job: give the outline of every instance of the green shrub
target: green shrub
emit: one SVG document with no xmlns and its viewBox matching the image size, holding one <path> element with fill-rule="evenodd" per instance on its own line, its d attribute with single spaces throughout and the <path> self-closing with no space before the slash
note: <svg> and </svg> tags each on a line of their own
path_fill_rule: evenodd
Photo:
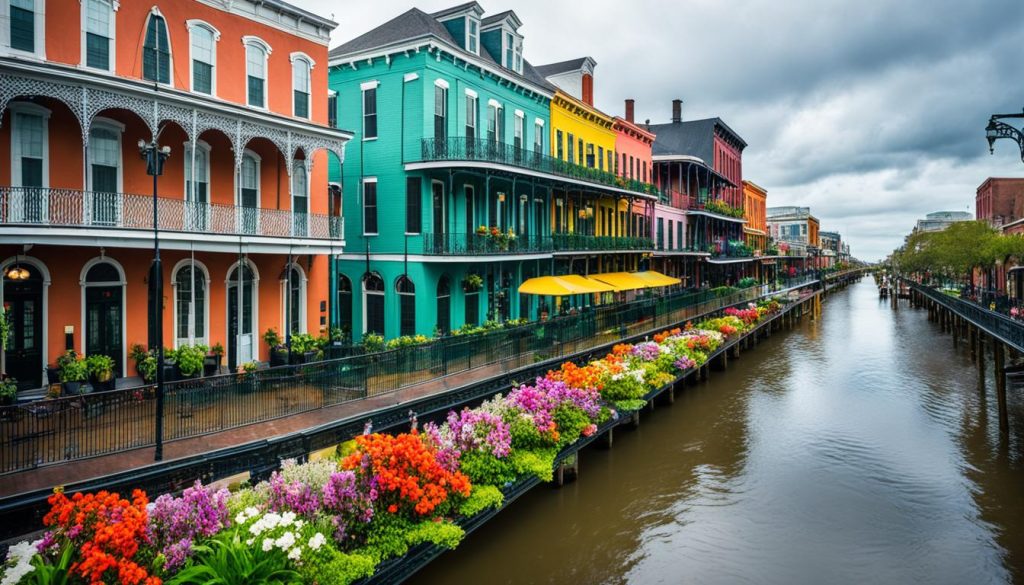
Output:
<svg viewBox="0 0 1024 585">
<path fill-rule="evenodd" d="M 490 453 L 474 450 L 462 454 L 460 458 L 460 470 L 468 476 L 475 489 L 479 485 L 502 485 L 515 479 L 515 473 L 507 459 L 499 459 Z"/>
<path fill-rule="evenodd" d="M 533 475 L 544 482 L 552 482 L 554 461 L 558 451 L 554 448 L 533 450 L 523 449 L 514 449 L 510 455 L 509 461 L 517 476 Z"/>
<path fill-rule="evenodd" d="M 89 374 L 100 380 L 107 379 L 112 374 L 114 367 L 114 360 L 108 356 L 100 354 L 94 354 L 87 357 L 85 361 Z"/>
<path fill-rule="evenodd" d="M 61 368 L 60 375 L 61 382 L 83 382 L 88 379 L 89 371 L 85 360 L 81 359 L 73 359 L 64 363 Z"/>
<path fill-rule="evenodd" d="M 372 353 L 383 351 L 384 347 L 384 338 L 380 335 L 372 332 L 368 332 L 363 335 L 361 344 L 365 352 Z"/>
<path fill-rule="evenodd" d="M 504 503 L 504 496 L 499 488 L 493 485 L 488 485 L 474 484 L 469 498 L 460 505 L 459 512 L 463 517 L 471 517 L 489 508 L 498 508 Z"/>
<path fill-rule="evenodd" d="M 173 358 L 183 376 L 191 376 L 202 371 L 204 362 L 208 349 L 205 345 L 198 344 L 196 345 L 183 345 L 173 352 Z"/>
<path fill-rule="evenodd" d="M 371 576 L 376 568 L 376 564 L 371 556 L 356 553 L 348 554 L 340 551 L 332 545 L 326 544 L 305 559 L 299 569 L 305 583 L 310 583 L 346 585 L 363 578 Z"/>
<path fill-rule="evenodd" d="M 591 424 L 590 419 L 582 409 L 565 403 L 563 403 L 554 411 L 553 418 L 557 425 L 560 437 L 559 442 L 559 446 L 565 446 L 574 442 L 581 436 L 583 429 Z"/>
</svg>

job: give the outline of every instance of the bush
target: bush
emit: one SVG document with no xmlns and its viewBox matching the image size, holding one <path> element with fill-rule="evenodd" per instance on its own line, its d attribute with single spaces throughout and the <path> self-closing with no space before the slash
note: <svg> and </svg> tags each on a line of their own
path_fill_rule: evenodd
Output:
<svg viewBox="0 0 1024 585">
<path fill-rule="evenodd" d="M 198 344 L 193 346 L 187 345 L 183 345 L 173 352 L 173 358 L 183 376 L 192 376 L 202 371 L 204 362 L 208 349 L 205 345 Z"/>
<path fill-rule="evenodd" d="M 79 358 L 65 361 L 61 367 L 60 374 L 60 378 L 61 382 L 83 382 L 87 380 L 89 375 L 89 370 L 86 361 Z"/>
<path fill-rule="evenodd" d="M 384 351 L 384 337 L 373 332 L 367 332 L 362 336 L 361 345 L 366 353 L 374 353 Z"/>
<path fill-rule="evenodd" d="M 459 514 L 465 517 L 471 517 L 489 508 L 500 508 L 504 501 L 504 496 L 499 488 L 493 485 L 480 485 L 478 484 L 473 486 L 470 496 L 459 508 Z"/>
<path fill-rule="evenodd" d="M 94 354 L 87 357 L 85 361 L 89 374 L 98 380 L 105 381 L 113 373 L 114 365 L 114 360 L 108 356 L 100 354 Z"/>
</svg>

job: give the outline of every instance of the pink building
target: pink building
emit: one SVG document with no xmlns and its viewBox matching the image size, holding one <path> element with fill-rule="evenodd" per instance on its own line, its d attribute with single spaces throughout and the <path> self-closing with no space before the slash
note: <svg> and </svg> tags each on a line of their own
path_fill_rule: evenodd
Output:
<svg viewBox="0 0 1024 585">
<path fill-rule="evenodd" d="M 617 159 L 615 169 L 617 175 L 627 180 L 634 180 L 646 183 L 653 182 L 652 146 L 656 135 L 634 123 L 634 99 L 626 99 L 625 104 L 625 118 L 615 117 L 613 129 L 616 134 L 616 143 L 615 147 Z"/>
</svg>

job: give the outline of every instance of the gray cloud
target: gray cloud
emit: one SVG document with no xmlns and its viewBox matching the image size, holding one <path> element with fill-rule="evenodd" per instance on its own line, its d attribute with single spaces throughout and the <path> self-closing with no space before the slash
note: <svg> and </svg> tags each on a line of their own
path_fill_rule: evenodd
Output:
<svg viewBox="0 0 1024 585">
<path fill-rule="evenodd" d="M 1017 148 L 1009 143 L 998 144 L 996 156 L 989 158 L 983 130 L 990 113 L 1022 110 L 1024 99 L 1019 80 L 1024 78 L 1024 3 L 1019 0 L 793 0 L 784 3 L 771 0 L 637 0 L 626 4 L 601 0 L 586 3 L 531 0 L 504 3 L 480 2 L 491 13 L 513 8 L 524 22 L 525 56 L 534 63 L 552 62 L 587 54 L 598 60 L 595 88 L 598 105 L 608 113 L 621 114 L 623 98 L 637 99 L 637 117 L 667 122 L 672 98 L 683 98 L 685 118 L 721 116 L 750 143 L 744 155 L 744 176 L 769 189 L 769 205 L 810 205 L 824 228 L 841 230 L 858 256 L 875 260 L 899 244 L 916 219 L 938 209 L 973 210 L 974 190 L 987 176 L 1024 176 Z M 307 9 L 334 17 L 340 24 L 334 35 L 335 44 L 352 38 L 413 6 L 406 1 L 384 0 L 358 7 L 329 0 L 291 0 Z M 415 5 L 430 12 L 459 2 L 430 0 Z"/>
</svg>

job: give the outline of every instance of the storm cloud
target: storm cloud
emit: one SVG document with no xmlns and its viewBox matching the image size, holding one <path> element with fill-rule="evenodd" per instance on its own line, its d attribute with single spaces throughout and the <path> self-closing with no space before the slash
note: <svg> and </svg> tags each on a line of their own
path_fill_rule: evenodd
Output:
<svg viewBox="0 0 1024 585">
<path fill-rule="evenodd" d="M 934 210 L 974 210 L 974 190 L 989 176 L 1024 176 L 1017 145 L 1002 140 L 990 158 L 983 132 L 989 115 L 1024 109 L 1024 2 L 1020 0 L 732 0 L 635 0 L 631 2 L 524 0 L 506 3 L 484 0 L 479 3 L 491 14 L 512 8 L 522 18 L 525 57 L 536 65 L 590 54 L 598 63 L 595 75 L 596 105 L 608 113 L 622 115 L 624 98 L 636 98 L 637 119 L 660 123 L 670 120 L 672 98 L 684 99 L 684 119 L 720 116 L 749 143 L 744 155 L 743 176 L 769 189 L 769 205 L 809 205 L 825 229 L 842 231 L 857 257 L 878 260 L 898 245 L 917 219 Z M 325 0 L 291 0 L 302 7 L 333 18 L 341 24 L 334 34 L 333 46 L 350 39 L 413 7 L 407 0 L 379 0 L 371 4 Z M 414 5 L 428 12 L 458 4 L 458 0 L 428 0 Z"/>
</svg>

